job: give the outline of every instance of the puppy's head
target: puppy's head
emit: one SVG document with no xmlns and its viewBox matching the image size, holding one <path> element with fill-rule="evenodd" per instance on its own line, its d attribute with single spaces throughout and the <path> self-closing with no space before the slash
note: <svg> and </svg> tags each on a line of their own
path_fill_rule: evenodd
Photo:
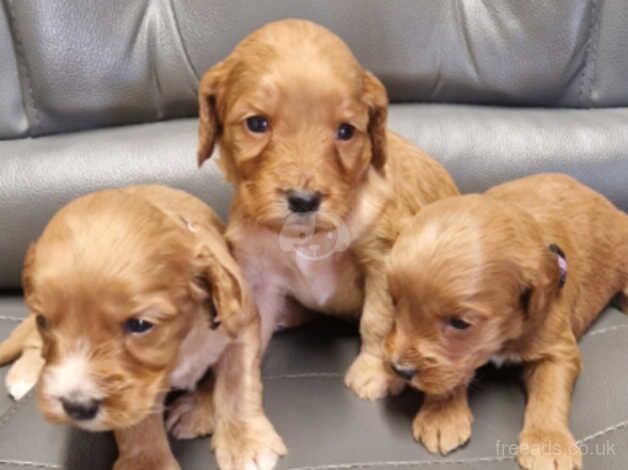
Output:
<svg viewBox="0 0 628 470">
<path fill-rule="evenodd" d="M 222 258 L 200 248 L 183 223 L 179 226 L 149 203 L 119 191 L 104 191 L 77 199 L 56 214 L 26 256 L 23 278 L 26 303 L 34 314 L 43 342 L 44 367 L 38 389 L 38 404 L 45 417 L 52 422 L 67 422 L 88 430 L 106 430 L 130 426 L 160 409 L 159 399 L 169 387 L 169 375 L 177 363 L 179 347 L 197 316 L 206 313 L 208 301 L 212 301 L 226 331 L 233 332 L 241 320 L 238 305 L 241 294 L 238 281 L 222 263 Z"/>
<path fill-rule="evenodd" d="M 221 154 L 219 164 L 230 181 L 236 185 L 237 200 L 246 214 L 265 226 L 277 228 L 291 215 L 321 215 L 317 222 L 324 228 L 332 227 L 334 219 L 346 216 L 370 167 L 381 172 L 386 159 L 386 132 L 387 98 L 385 89 L 379 80 L 360 66 L 344 42 L 325 28 L 306 21 L 284 20 L 266 25 L 243 40 L 226 59 L 209 70 L 199 84 L 199 132 L 198 163 L 202 163 L 211 156 L 215 143 L 219 141 Z"/>
<path fill-rule="evenodd" d="M 448 394 L 456 388 L 468 384 L 477 368 L 486 363 L 491 356 L 508 350 L 508 346 L 525 338 L 526 331 L 540 320 L 552 299 L 558 294 L 560 274 L 556 257 L 543 241 L 537 224 L 529 215 L 511 205 L 504 205 L 485 196 L 467 196 L 440 201 L 424 208 L 399 237 L 391 253 L 388 268 L 389 285 L 396 311 L 394 326 L 386 341 L 387 358 L 393 370 L 417 388 L 434 395 Z"/>
</svg>

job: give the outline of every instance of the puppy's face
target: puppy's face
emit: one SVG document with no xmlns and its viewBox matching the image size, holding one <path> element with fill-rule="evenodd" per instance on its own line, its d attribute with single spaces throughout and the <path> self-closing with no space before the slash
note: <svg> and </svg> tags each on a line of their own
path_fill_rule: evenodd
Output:
<svg viewBox="0 0 628 470">
<path fill-rule="evenodd" d="M 169 374 L 177 363 L 179 346 L 209 295 L 196 280 L 204 275 L 205 260 L 198 256 L 184 228 L 166 220 L 162 213 L 145 203 L 137 203 L 133 198 L 119 197 L 114 193 L 97 193 L 77 200 L 64 208 L 53 218 L 38 241 L 28 252 L 24 272 L 24 284 L 27 306 L 35 314 L 43 343 L 44 368 L 38 388 L 38 404 L 45 417 L 52 422 L 67 422 L 88 430 L 106 430 L 131 426 L 152 413 L 160 413 L 160 399 L 169 388 Z M 221 265 L 215 260 L 208 260 L 214 270 Z M 212 291 L 222 290 L 207 278 Z"/>
<path fill-rule="evenodd" d="M 382 168 L 385 160 L 385 127 L 387 99 L 384 87 L 375 77 L 361 68 L 345 44 L 337 37 L 322 27 L 303 21 L 287 20 L 270 24 L 255 32 L 239 44 L 228 58 L 208 71 L 202 79 L 199 89 L 199 164 L 211 156 L 214 142 L 219 139 L 221 150 L 219 163 L 229 179 L 237 186 L 238 200 L 246 214 L 261 224 L 276 229 L 282 225 L 288 216 L 316 216 L 317 226 L 329 229 L 338 217 L 344 218 L 354 203 L 354 197 L 369 167 Z"/>
<path fill-rule="evenodd" d="M 476 369 L 486 363 L 493 355 L 501 353 L 508 344 L 522 337 L 528 323 L 536 321 L 557 289 L 559 273 L 556 259 L 544 245 L 533 220 L 514 208 L 506 208 L 482 196 L 467 196 L 438 202 L 422 210 L 396 242 L 389 261 L 388 280 L 396 311 L 394 326 L 386 341 L 387 356 L 392 369 L 415 387 L 433 395 L 445 395 L 470 382 Z"/>
</svg>

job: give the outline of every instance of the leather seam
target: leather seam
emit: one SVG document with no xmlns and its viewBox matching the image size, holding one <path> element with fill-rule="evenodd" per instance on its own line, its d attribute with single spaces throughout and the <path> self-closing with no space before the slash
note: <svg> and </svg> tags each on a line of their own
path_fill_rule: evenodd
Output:
<svg viewBox="0 0 628 470">
<path fill-rule="evenodd" d="M 25 319 L 24 318 L 9 316 L 0 315 L 0 321 L 5 321 L 20 322 Z"/>
<path fill-rule="evenodd" d="M 596 77 L 596 67 L 598 47 L 597 46 L 597 40 L 599 37 L 599 26 L 601 19 L 601 6 L 598 5 L 598 0 L 591 0 L 591 19 L 588 30 L 588 38 L 585 52 L 583 72 L 582 80 L 579 92 L 579 99 L 581 106 L 591 107 L 593 99 L 592 100 L 593 89 Z"/>
<path fill-rule="evenodd" d="M 48 463 L 42 463 L 25 461 L 11 460 L 0 460 L 0 466 L 5 466 L 12 465 L 22 467 L 34 468 L 55 469 L 62 469 L 64 468 L 56 464 Z"/>
<path fill-rule="evenodd" d="M 167 0 L 172 16 L 178 39 L 182 49 L 183 53 L 183 58 L 192 74 L 195 81 L 199 83 L 200 76 L 193 64 L 187 47 L 184 41 L 175 7 L 174 8 L 173 0 Z"/>
<path fill-rule="evenodd" d="M 620 330 L 618 329 L 628 328 L 628 324 L 623 324 L 621 325 L 617 325 L 600 329 L 598 330 L 593 330 L 585 334 L 583 337 L 587 337 L 594 336 L 607 333 L 613 331 Z"/>
<path fill-rule="evenodd" d="M 458 465 L 478 463 L 503 462 L 514 460 L 513 456 L 501 456 L 496 457 L 483 457 L 460 459 L 423 460 L 407 461 L 382 461 L 360 462 L 341 464 L 333 464 L 297 467 L 290 468 L 290 470 L 336 470 L 361 468 L 382 467 L 399 467 L 422 466 Z"/>
<path fill-rule="evenodd" d="M 312 373 L 305 373 L 287 374 L 275 375 L 263 376 L 264 381 L 265 380 L 290 379 L 315 378 L 333 378 L 342 377 L 343 374 L 335 372 L 316 372 Z"/>
<path fill-rule="evenodd" d="M 16 402 L 11 406 L 5 412 L 0 418 L 0 429 L 2 429 L 10 420 L 15 414 L 32 395 L 29 393 L 19 401 Z"/>
<path fill-rule="evenodd" d="M 9 26 L 12 33 L 13 40 L 15 45 L 15 52 L 17 64 L 20 71 L 21 83 L 25 84 L 26 93 L 22 93 L 25 112 L 26 117 L 29 121 L 28 132 L 29 137 L 33 135 L 33 130 L 37 131 L 40 127 L 39 112 L 35 104 L 31 76 L 27 63 L 24 45 L 19 31 L 18 24 L 13 5 L 14 0 L 5 0 L 6 9 L 8 13 Z"/>
<path fill-rule="evenodd" d="M 624 420 L 616 424 L 603 429 L 597 432 L 591 434 L 577 441 L 579 443 L 585 443 L 616 431 L 628 429 L 628 420 Z"/>
</svg>

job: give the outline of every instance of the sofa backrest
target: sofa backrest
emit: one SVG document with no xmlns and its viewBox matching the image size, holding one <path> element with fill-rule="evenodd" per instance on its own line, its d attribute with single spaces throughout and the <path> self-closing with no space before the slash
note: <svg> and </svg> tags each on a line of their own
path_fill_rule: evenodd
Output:
<svg viewBox="0 0 628 470">
<path fill-rule="evenodd" d="M 195 87 L 202 72 L 225 56 L 243 36 L 266 22 L 284 17 L 299 17 L 314 20 L 332 29 L 347 41 L 363 65 L 384 79 L 392 101 L 431 102 L 468 102 L 507 105 L 588 107 L 628 105 L 628 6 L 625 0 L 503 0 L 495 3 L 476 0 L 317 0 L 88 0 L 74 1 L 8 0 L 0 4 L 0 138 L 13 138 L 195 115 Z"/>
</svg>

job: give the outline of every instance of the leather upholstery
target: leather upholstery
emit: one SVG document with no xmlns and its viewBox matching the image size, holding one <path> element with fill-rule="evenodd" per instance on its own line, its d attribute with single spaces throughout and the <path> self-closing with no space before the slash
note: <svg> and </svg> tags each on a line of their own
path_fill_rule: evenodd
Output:
<svg viewBox="0 0 628 470">
<path fill-rule="evenodd" d="M 12 42 L 11 33 L 9 27 L 9 19 L 6 10 L 0 7 L 0 65 L 0 82 L 2 85 L 0 88 L 0 138 L 19 137 L 23 135 L 28 129 L 28 125 L 22 101 L 22 95 L 20 89 L 20 82 L 18 70 L 18 66 L 15 53 L 16 45 Z"/>
<path fill-rule="evenodd" d="M 8 18 L 20 72 L 21 101 L 25 103 L 30 136 L 112 125 L 194 115 L 195 89 L 200 73 L 224 57 L 244 35 L 270 20 L 292 16 L 312 19 L 334 30 L 348 42 L 361 62 L 384 80 L 393 101 L 466 102 L 499 104 L 585 107 L 627 105 L 628 95 L 625 84 L 628 62 L 622 46 L 628 42 L 627 8 L 623 0 L 556 0 L 540 4 L 511 0 L 498 2 L 434 2 L 430 0 L 397 0 L 393 6 L 376 0 L 352 0 L 325 3 L 324 8 L 305 0 L 256 0 L 254 14 L 243 14 L 252 8 L 247 0 L 190 0 L 175 2 L 168 0 L 97 0 L 44 2 L 36 0 L 6 0 L 0 21 Z M 20 136 L 24 128 L 13 118 L 13 128 L 4 127 L 2 136 Z M 15 73 L 15 59 L 8 52 L 8 63 Z M 22 112 L 16 107 L 10 116 Z"/>
<path fill-rule="evenodd" d="M 517 442 L 524 410 L 524 397 L 518 381 L 518 369 L 484 369 L 474 384 L 470 398 L 474 419 L 472 440 L 466 447 L 446 457 L 431 456 L 413 440 L 410 432 L 412 420 L 420 404 L 420 395 L 410 390 L 401 396 L 373 403 L 357 399 L 343 384 L 342 376 L 358 350 L 358 340 L 351 325 L 324 321 L 306 327 L 276 335 L 266 356 L 263 369 L 266 410 L 289 449 L 289 455 L 280 461 L 278 469 L 299 469 L 330 470 L 359 469 L 388 470 L 402 468 L 453 470 L 518 470 L 507 446 Z M 589 455 L 584 457 L 584 468 L 588 470 L 625 470 L 628 451 L 628 384 L 625 364 L 628 317 L 610 308 L 582 339 L 583 370 L 575 387 L 571 424 L 575 438 L 588 448 Z M 92 434 L 64 427 L 48 425 L 41 420 L 31 396 L 16 405 L 0 395 L 0 470 L 44 469 L 89 470 L 109 470 L 117 453 L 110 434 Z M 193 440 L 173 442 L 173 449 L 184 470 L 216 469 L 208 438 Z M 0 337 L 4 337 L 24 312 L 19 298 L 0 299 Z"/>
<path fill-rule="evenodd" d="M 4 228 L 0 241 L 0 258 L 4 261 L 0 274 L 0 288 L 18 288 L 22 258 L 28 243 L 35 239 L 53 213 L 62 205 L 78 195 L 108 186 L 157 181 L 192 191 L 225 216 L 231 191 L 210 159 L 199 172 L 195 161 L 196 120 L 187 119 L 23 140 L 0 141 L 0 226 Z M 389 126 L 408 138 L 444 164 L 464 192 L 480 191 L 505 180 L 542 171 L 559 171 L 568 173 L 605 194 L 624 210 L 628 209 L 628 158 L 628 108 L 583 110 L 495 108 L 491 107 L 405 104 L 391 106 Z"/>
<path fill-rule="evenodd" d="M 555 0 L 551 2 L 500 1 L 354 0 L 312 2 L 305 0 L 94 0 L 72 1 L 4 0 L 0 5 L 0 140 L 0 273 L 0 290 L 17 289 L 23 253 L 54 212 L 73 197 L 101 188 L 145 182 L 161 182 L 190 191 L 208 202 L 224 217 L 232 193 L 211 160 L 199 171 L 195 162 L 196 128 L 196 83 L 202 71 L 225 56 L 244 35 L 267 21 L 291 16 L 313 19 L 342 35 L 361 62 L 384 80 L 392 100 L 389 125 L 444 163 L 464 192 L 480 191 L 501 181 L 541 171 L 563 171 L 601 191 L 624 210 L 628 210 L 628 6 L 624 0 Z M 470 397 L 475 420 L 471 444 L 446 458 L 431 456 L 411 439 L 410 425 L 421 399 L 413 392 L 374 404 L 357 399 L 343 385 L 342 376 L 358 349 L 358 339 L 353 326 L 325 321 L 276 335 L 264 362 L 265 406 L 290 451 L 278 468 L 327 470 L 413 468 L 515 470 L 517 465 L 502 444 L 515 443 L 522 421 L 524 401 L 515 371 L 489 369 L 482 371 Z M 577 439 L 589 448 L 584 460 L 586 470 L 625 470 L 628 454 L 627 316 L 609 308 L 582 341 L 583 370 L 575 389 L 571 425 Z M 49 469 L 108 470 L 117 454 L 111 436 L 44 424 L 31 396 L 17 405 L 0 392 L 0 470 Z M 207 439 L 172 443 L 184 470 L 216 468 Z M 4 338 L 26 312 L 18 294 L 0 294 L 0 338 Z"/>
</svg>

